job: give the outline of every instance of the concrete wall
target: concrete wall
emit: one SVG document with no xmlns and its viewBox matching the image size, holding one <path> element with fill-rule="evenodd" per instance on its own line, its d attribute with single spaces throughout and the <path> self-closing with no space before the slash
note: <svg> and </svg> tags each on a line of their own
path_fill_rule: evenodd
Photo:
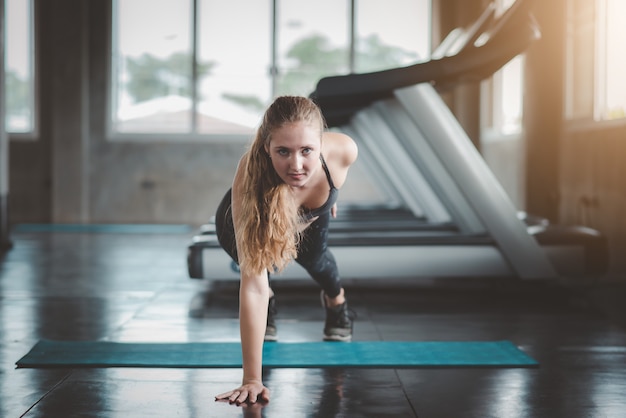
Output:
<svg viewBox="0 0 626 418">
<path fill-rule="evenodd" d="M 626 281 L 626 198 L 626 126 L 626 120 L 599 129 L 591 126 L 568 129 L 563 133 L 560 160 L 559 217 L 562 223 L 585 225 L 598 230 L 608 237 L 611 250 L 611 273 L 604 281 Z"/>
<path fill-rule="evenodd" d="M 0 89 L 0 251 L 11 247 L 8 214 L 8 203 L 9 183 L 8 179 L 9 173 L 9 159 L 8 155 L 9 149 L 9 140 L 5 128 L 5 98 L 4 89 Z M 4 13 L 5 9 L 4 0 L 0 0 L 0 68 L 5 68 L 5 20 Z M 0 86 L 4 86 L 5 81 L 4 71 L 0 71 Z"/>
</svg>

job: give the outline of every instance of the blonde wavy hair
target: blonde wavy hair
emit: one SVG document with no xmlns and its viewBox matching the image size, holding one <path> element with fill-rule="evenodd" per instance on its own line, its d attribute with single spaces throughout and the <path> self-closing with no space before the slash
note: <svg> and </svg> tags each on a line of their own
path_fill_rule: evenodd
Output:
<svg viewBox="0 0 626 418">
<path fill-rule="evenodd" d="M 236 231 L 236 239 L 240 264 L 254 271 L 260 272 L 266 269 L 271 272 L 283 270 L 291 260 L 296 257 L 300 236 L 298 225 L 301 218 L 300 209 L 290 189 L 278 175 L 274 169 L 269 155 L 266 150 L 271 140 L 274 131 L 286 125 L 298 122 L 304 122 L 313 126 L 318 126 L 321 138 L 325 125 L 321 111 L 313 101 L 305 97 L 295 96 L 281 96 L 276 99 L 265 112 L 262 122 L 250 147 L 241 162 L 245 165 L 245 174 L 242 186 L 241 224 Z"/>
</svg>

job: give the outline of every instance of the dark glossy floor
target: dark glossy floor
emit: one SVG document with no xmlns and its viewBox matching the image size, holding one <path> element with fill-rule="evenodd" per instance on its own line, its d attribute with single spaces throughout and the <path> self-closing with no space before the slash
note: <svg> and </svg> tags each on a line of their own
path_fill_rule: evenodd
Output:
<svg viewBox="0 0 626 418">
<path fill-rule="evenodd" d="M 626 330 L 620 323 L 623 289 L 599 292 L 585 288 L 573 290 L 546 284 L 460 286 L 458 282 L 427 287 L 392 282 L 388 288 L 355 282 L 346 283 L 348 295 L 358 317 L 355 329 L 355 340 L 463 340 L 510 339 L 541 363 L 537 369 L 413 369 L 409 370 L 349 369 L 280 369 L 267 372 L 266 383 L 274 394 L 269 405 L 244 408 L 213 401 L 215 394 L 234 388 L 241 376 L 239 369 L 103 369 L 51 370 L 15 369 L 14 363 L 40 339 L 140 341 L 238 341 L 237 292 L 232 283 L 217 284 L 210 292 L 206 283 L 187 279 L 185 254 L 190 235 L 13 233 L 14 248 L 3 256 L 0 266 L 0 417 L 21 417 L 386 417 L 568 417 L 626 417 Z M 319 341 L 323 317 L 316 289 L 306 284 L 276 283 L 279 300 L 279 333 L 282 341 Z M 612 303 L 609 316 L 595 306 Z"/>
</svg>

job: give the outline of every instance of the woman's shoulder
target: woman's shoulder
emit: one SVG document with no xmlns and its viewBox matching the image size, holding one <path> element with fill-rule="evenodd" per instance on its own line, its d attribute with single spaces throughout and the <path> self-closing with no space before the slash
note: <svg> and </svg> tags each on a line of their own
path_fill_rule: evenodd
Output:
<svg viewBox="0 0 626 418">
<path fill-rule="evenodd" d="M 349 166 L 356 160 L 358 153 L 358 148 L 354 140 L 349 136 L 343 133 L 331 131 L 328 131 L 323 133 L 323 146 L 325 159 L 334 160 L 345 166 Z"/>
<path fill-rule="evenodd" d="M 233 192 L 237 194 L 241 193 L 241 188 L 243 184 L 244 179 L 247 175 L 248 152 L 246 152 L 240 159 L 237 166 L 233 180 L 232 185 Z"/>
<path fill-rule="evenodd" d="M 323 133 L 323 137 L 324 141 L 329 141 L 333 143 L 340 143 L 338 144 L 349 142 L 354 142 L 351 137 L 344 133 L 339 132 L 335 131 L 326 131 Z"/>
</svg>

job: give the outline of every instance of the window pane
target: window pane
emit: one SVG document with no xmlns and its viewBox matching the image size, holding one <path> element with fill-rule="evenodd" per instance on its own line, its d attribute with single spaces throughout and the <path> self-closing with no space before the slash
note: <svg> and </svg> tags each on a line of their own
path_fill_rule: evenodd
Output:
<svg viewBox="0 0 626 418">
<path fill-rule="evenodd" d="M 199 83 L 198 130 L 202 133 L 212 133 L 251 134 L 260 121 L 261 116 L 271 97 L 270 61 L 271 55 L 271 0 L 231 0 L 227 2 L 216 0 L 200 0 L 199 5 L 199 49 Z"/>
<path fill-rule="evenodd" d="M 113 130 L 119 132 L 155 132 L 160 133 L 181 132 L 186 133 L 191 132 L 192 96 L 192 49 L 191 0 L 116 0 L 113 17 L 114 25 L 113 60 Z"/>
<path fill-rule="evenodd" d="M 277 95 L 286 94 L 309 95 L 315 88 L 318 80 L 325 76 L 344 74 L 349 71 L 349 1 L 327 0 L 312 1 L 308 0 L 278 0 L 277 4 L 278 20 L 278 60 L 277 64 L 279 72 L 277 79 L 276 91 Z"/>
<path fill-rule="evenodd" d="M 6 69 L 5 75 L 6 125 L 6 131 L 14 133 L 24 133 L 34 131 L 34 84 L 32 6 L 31 1 L 19 0 L 5 0 L 6 47 L 5 65 Z"/>
<path fill-rule="evenodd" d="M 566 61 L 567 65 L 566 72 L 567 79 L 566 100 L 566 118 L 571 119 L 592 119 L 594 111 L 594 68 L 595 58 L 594 54 L 596 38 L 595 33 L 595 3 L 587 0 L 569 0 L 567 12 L 567 52 Z"/>
<path fill-rule="evenodd" d="M 494 138 L 500 139 L 515 138 L 514 134 L 520 134 L 522 125 L 523 99 L 523 55 L 517 55 L 494 74 L 491 78 L 482 82 L 482 94 L 489 94 L 487 98 L 483 99 L 485 107 L 483 108 L 487 114 L 482 116 L 483 126 L 486 132 L 485 139 Z M 516 1 L 512 0 L 498 0 L 496 4 L 496 14 L 501 15 Z"/>
<path fill-rule="evenodd" d="M 523 79 L 522 75 L 523 65 L 523 56 L 517 56 L 503 67 L 500 71 L 502 72 L 501 82 L 502 84 L 502 99 L 501 118 L 502 122 L 501 131 L 504 134 L 520 133 L 522 124 L 522 115 L 523 99 L 522 95 L 523 89 Z"/>
<path fill-rule="evenodd" d="M 515 2 L 517 0 L 500 0 L 499 3 L 500 14 L 501 13 L 502 13 L 512 6 Z"/>
<path fill-rule="evenodd" d="M 404 66 L 428 59 L 430 52 L 430 0 L 388 0 L 384 2 L 377 0 L 356 0 L 356 17 L 357 39 L 355 65 L 355 72 L 368 72 Z"/>
<path fill-rule="evenodd" d="M 623 22 L 626 17 L 626 2 L 623 0 L 606 0 L 606 42 L 605 75 L 606 79 L 605 88 L 605 103 L 600 103 L 603 118 L 608 119 L 622 118 L 626 116 L 626 47 L 624 41 L 626 38 L 626 27 Z"/>
</svg>

